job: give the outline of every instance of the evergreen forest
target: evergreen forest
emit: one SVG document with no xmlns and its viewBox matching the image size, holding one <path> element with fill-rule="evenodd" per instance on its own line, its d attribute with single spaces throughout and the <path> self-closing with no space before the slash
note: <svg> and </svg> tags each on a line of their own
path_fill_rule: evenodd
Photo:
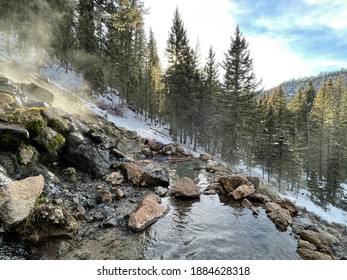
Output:
<svg viewBox="0 0 347 280">
<path fill-rule="evenodd" d="M 294 190 L 304 184 L 308 186 L 317 202 L 329 202 L 347 209 L 347 199 L 341 186 L 347 181 L 347 86 L 345 70 L 322 74 L 318 84 L 316 76 L 300 81 L 286 82 L 271 90 L 263 91 L 260 77 L 256 77 L 253 70 L 253 60 L 240 26 L 230 30 L 230 46 L 225 52 L 223 61 L 218 61 L 212 45 L 207 54 L 200 54 L 199 44 L 192 46 L 179 10 L 173 11 L 172 25 L 168 33 L 166 49 L 167 64 L 164 69 L 160 60 L 155 34 L 150 30 L 145 30 L 144 17 L 148 10 L 141 0 L 0 0 L 0 33 L 8 54 L 31 52 L 35 54 L 36 63 L 34 71 L 40 72 L 43 67 L 56 62 L 68 72 L 72 69 L 82 75 L 84 81 L 83 90 L 87 95 L 101 94 L 108 89 L 117 91 L 122 101 L 145 119 L 157 125 L 167 125 L 174 140 L 196 149 L 201 149 L 231 164 L 243 163 L 250 169 L 260 166 L 264 179 L 275 180 L 278 188 L 289 188 Z"/>
</svg>

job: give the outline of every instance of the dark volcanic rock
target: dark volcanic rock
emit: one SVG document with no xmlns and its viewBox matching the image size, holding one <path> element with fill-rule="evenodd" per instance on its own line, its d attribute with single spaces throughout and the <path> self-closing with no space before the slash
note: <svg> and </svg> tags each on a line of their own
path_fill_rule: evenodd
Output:
<svg viewBox="0 0 347 280">
<path fill-rule="evenodd" d="M 24 126 L 6 123 L 0 122 L 0 150 L 5 151 L 15 151 L 19 148 L 22 143 L 28 141 L 29 139 L 29 133 L 24 127 Z"/>
</svg>

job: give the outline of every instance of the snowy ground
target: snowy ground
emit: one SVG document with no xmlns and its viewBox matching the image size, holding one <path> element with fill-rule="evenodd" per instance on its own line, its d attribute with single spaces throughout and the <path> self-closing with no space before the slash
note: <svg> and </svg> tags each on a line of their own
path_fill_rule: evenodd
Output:
<svg viewBox="0 0 347 280">
<path fill-rule="evenodd" d="M 138 118 L 135 113 L 126 107 L 119 104 L 120 102 L 119 98 L 115 92 L 110 91 L 101 96 L 99 96 L 95 99 L 100 103 L 110 106 L 116 106 L 121 113 L 117 115 L 100 108 L 96 105 L 94 103 L 86 102 L 86 107 L 96 113 L 96 114 L 105 118 L 119 127 L 122 127 L 132 131 L 136 131 L 141 138 L 155 139 L 165 144 L 172 142 L 172 138 L 168 134 L 168 130 L 164 127 L 152 126 Z M 310 199 L 310 194 L 307 190 L 303 189 L 296 194 L 287 192 L 282 196 L 291 200 L 301 207 L 305 207 L 308 211 L 312 212 L 328 221 L 337 223 L 347 225 L 347 213 L 331 205 L 328 205 L 326 210 L 313 203 Z M 72 71 L 66 73 L 64 69 L 58 64 L 48 67 L 41 72 L 43 76 L 47 77 L 60 88 L 64 88 L 72 92 L 76 92 L 81 88 L 82 82 L 81 77 Z M 6 53 L 4 47 L 0 46 L 0 57 L 2 61 L 10 58 Z M 252 176 L 261 176 L 261 172 L 255 168 L 252 172 Z M 23 58 L 12 56 L 11 59 L 15 58 L 18 62 L 23 61 Z M 250 171 L 244 166 L 240 166 L 241 170 Z M 342 185 L 347 193 L 347 184 Z M 193 152 L 194 156 L 198 156 L 200 152 Z M 31 63 L 27 59 L 26 64 L 30 65 Z"/>
</svg>

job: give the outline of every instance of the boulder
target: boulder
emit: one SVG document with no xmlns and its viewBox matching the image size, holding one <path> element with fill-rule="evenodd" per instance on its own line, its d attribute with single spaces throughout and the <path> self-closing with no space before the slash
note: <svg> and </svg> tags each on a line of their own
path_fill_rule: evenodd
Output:
<svg viewBox="0 0 347 280">
<path fill-rule="evenodd" d="M 304 249 L 308 249 L 313 251 L 317 251 L 317 247 L 309 242 L 301 239 L 299 239 L 298 243 L 298 247 Z"/>
<path fill-rule="evenodd" d="M 203 161 L 213 160 L 213 156 L 207 153 L 202 153 L 204 154 L 200 154 L 200 159 Z"/>
<path fill-rule="evenodd" d="M 254 187 L 252 185 L 248 185 L 244 184 L 239 186 L 235 189 L 235 190 L 231 192 L 232 197 L 236 200 L 238 200 L 246 197 L 254 193 L 255 191 Z"/>
<path fill-rule="evenodd" d="M 201 197 L 200 196 L 200 191 L 198 187 L 193 181 L 191 178 L 187 177 L 183 177 L 179 179 L 178 179 L 175 184 L 172 190 L 172 195 L 176 197 L 185 198 L 192 198 L 192 199 Z"/>
<path fill-rule="evenodd" d="M 38 160 L 39 154 L 37 150 L 33 147 L 29 145 L 22 145 L 18 150 L 18 156 L 17 158 L 20 164 L 24 165 L 28 165 L 30 163 L 35 162 Z"/>
<path fill-rule="evenodd" d="M 272 185 L 268 183 L 262 179 L 258 177 L 247 177 L 248 181 L 252 183 L 254 185 L 256 192 L 267 196 L 268 197 L 274 202 L 278 200 L 282 199 L 278 193 L 273 189 Z"/>
<path fill-rule="evenodd" d="M 138 206 L 135 212 L 129 217 L 128 225 L 132 230 L 137 231 L 142 231 L 150 225 L 157 221 L 157 220 L 165 215 L 167 211 L 167 206 L 160 204 L 160 199 L 154 195 L 150 195 L 142 200 Z"/>
<path fill-rule="evenodd" d="M 28 141 L 29 139 L 29 133 L 24 127 L 24 126 L 0 122 L 0 150 L 5 151 L 15 151 L 20 147 L 22 143 Z"/>
<path fill-rule="evenodd" d="M 338 240 L 330 235 L 323 232 L 318 232 L 310 230 L 304 230 L 300 232 L 299 235 L 301 238 L 302 239 L 307 241 L 316 246 L 318 249 L 319 250 L 326 247 L 330 247 L 339 242 Z"/>
<path fill-rule="evenodd" d="M 79 228 L 79 224 L 74 217 L 70 211 L 70 210 L 63 206 L 59 205 L 43 204 L 39 204 L 33 208 L 31 216 L 34 219 L 30 219 L 27 223 L 31 226 L 23 226 L 23 235 L 25 240 L 34 244 L 37 244 L 42 242 L 60 239 L 71 239 L 76 237 Z"/>
<path fill-rule="evenodd" d="M 44 179 L 42 175 L 38 175 L 40 176 L 31 177 L 18 181 L 11 181 L 6 185 L 0 188 L 0 219 L 4 223 L 5 227 L 9 227 L 18 223 L 23 220 L 27 217 L 34 206 L 36 200 L 41 194 L 43 190 L 44 186 Z"/>
<path fill-rule="evenodd" d="M 314 251 L 306 248 L 298 248 L 297 251 L 298 253 L 303 259 L 308 260 L 331 260 L 333 259 L 332 256 L 328 255 L 329 254 L 322 253 L 318 251 Z"/>
<path fill-rule="evenodd" d="M 297 216 L 299 212 L 299 208 L 292 202 L 290 200 L 284 199 L 281 199 L 276 201 L 276 203 L 281 207 L 285 209 L 289 210 L 292 216 Z"/>
<path fill-rule="evenodd" d="M 265 205 L 266 212 L 271 212 L 281 209 L 281 206 L 276 203 L 272 202 L 267 202 Z"/>
<path fill-rule="evenodd" d="M 58 133 L 49 127 L 43 127 L 40 131 L 38 136 L 35 139 L 35 141 L 46 149 L 51 156 L 57 156 L 57 155 L 59 151 L 65 143 L 65 138 L 59 133 Z"/>
<path fill-rule="evenodd" d="M 103 177 L 104 175 L 108 173 L 110 164 L 110 156 L 108 150 L 101 145 L 95 145 L 90 139 L 86 139 L 83 135 L 77 132 L 75 132 L 70 134 L 67 138 L 67 152 L 62 155 L 66 161 L 77 169 L 84 171 L 92 175 L 97 178 Z"/>
<path fill-rule="evenodd" d="M 242 185 L 251 185 L 247 178 L 242 175 L 237 174 L 237 175 L 228 176 L 224 176 L 219 178 L 218 181 L 222 187 L 226 190 L 227 193 L 233 192 L 236 188 Z"/>
<path fill-rule="evenodd" d="M 267 196 L 266 195 L 255 192 L 255 193 L 249 196 L 248 199 L 252 200 L 254 202 L 265 204 L 266 204 L 266 203 L 271 201 L 271 199 Z"/>
<path fill-rule="evenodd" d="M 125 163 L 123 167 L 125 171 L 127 177 L 133 184 L 137 186 L 146 187 L 165 186 L 165 187 L 169 186 L 169 174 L 167 169 L 162 165 L 158 163 L 153 162 L 148 164 L 143 167 L 135 163 Z"/>
<path fill-rule="evenodd" d="M 292 218 L 290 214 L 289 210 L 281 208 L 276 210 L 275 210 L 267 214 L 268 218 L 274 222 L 276 226 L 277 229 L 281 231 L 286 231 L 288 225 L 292 223 Z"/>
<path fill-rule="evenodd" d="M 206 170 L 207 171 L 211 173 L 225 172 L 229 170 L 224 166 L 224 165 L 219 162 L 212 160 L 208 160 L 205 168 Z"/>
</svg>

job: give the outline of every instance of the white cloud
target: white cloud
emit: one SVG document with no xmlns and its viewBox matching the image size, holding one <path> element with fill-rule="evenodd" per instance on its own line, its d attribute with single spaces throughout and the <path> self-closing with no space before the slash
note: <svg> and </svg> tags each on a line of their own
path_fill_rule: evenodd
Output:
<svg viewBox="0 0 347 280">
<path fill-rule="evenodd" d="M 313 70 L 307 62 L 297 54 L 290 50 L 286 42 L 281 42 L 270 37 L 260 36 L 252 36 L 245 39 L 249 42 L 249 46 L 254 65 L 254 70 L 258 79 L 263 78 L 263 86 L 267 89 L 278 85 L 282 82 L 294 78 L 309 76 Z"/>
<path fill-rule="evenodd" d="M 323 26 L 332 28 L 340 33 L 341 40 L 345 40 L 347 25 L 347 2 L 338 0 L 306 0 L 306 4 L 311 4 L 313 9 L 299 10 L 295 13 L 290 12 L 284 17 L 249 19 L 255 21 L 257 26 L 265 26 L 274 31 L 273 34 L 251 35 L 241 31 L 249 43 L 251 53 L 254 63 L 255 73 L 258 79 L 263 78 L 263 86 L 267 88 L 275 86 L 286 80 L 313 75 L 334 67 L 339 68 L 345 67 L 342 62 L 335 61 L 332 57 L 322 57 L 314 59 L 305 58 L 304 54 L 297 53 L 292 48 L 292 37 L 286 35 L 285 30 L 290 29 L 293 25 L 302 27 Z M 212 1 L 190 0 L 144 0 L 145 6 L 151 8 L 149 14 L 145 17 L 147 30 L 151 27 L 157 40 L 159 53 L 165 66 L 164 53 L 176 6 L 178 8 L 190 39 L 190 44 L 194 49 L 198 36 L 200 41 L 200 47 L 202 59 L 203 64 L 209 48 L 212 45 L 216 53 L 217 62 L 223 62 L 224 54 L 230 48 L 230 39 L 234 32 L 237 17 L 242 17 L 244 11 L 230 0 L 216 0 Z"/>
</svg>

